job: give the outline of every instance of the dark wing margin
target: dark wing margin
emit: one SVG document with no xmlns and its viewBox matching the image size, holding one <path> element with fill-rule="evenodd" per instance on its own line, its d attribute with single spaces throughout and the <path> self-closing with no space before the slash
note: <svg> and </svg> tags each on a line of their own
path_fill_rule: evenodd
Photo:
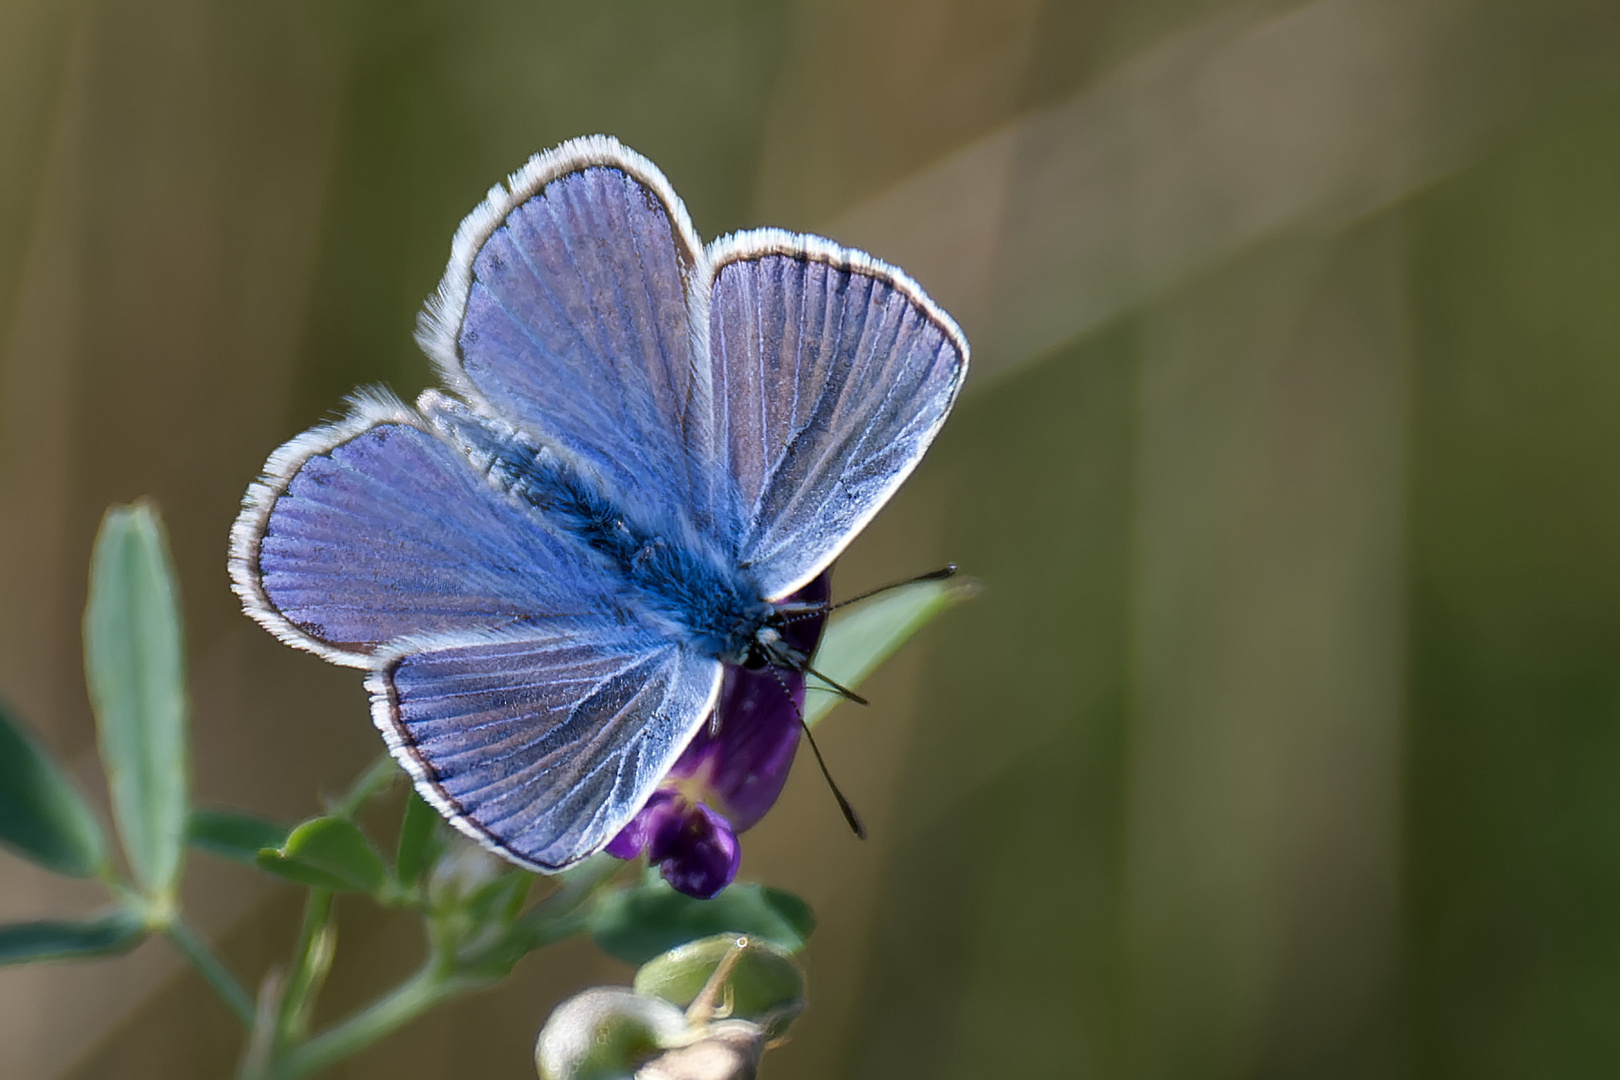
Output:
<svg viewBox="0 0 1620 1080">
<path fill-rule="evenodd" d="M 916 466 L 950 411 L 966 376 L 969 347 L 959 328 L 907 275 L 868 256 L 819 238 L 766 229 L 738 234 L 711 244 L 710 353 L 715 388 L 715 425 L 723 459 L 743 507 L 735 557 L 755 574 L 768 597 L 784 596 L 814 578 L 869 521 Z"/>
<path fill-rule="evenodd" d="M 721 677 L 718 661 L 677 648 L 645 632 L 593 634 L 567 628 L 524 627 L 496 633 L 444 635 L 400 642 L 385 652 L 367 680 L 374 722 L 422 795 L 461 832 L 510 861 L 544 873 L 560 870 L 601 849 L 638 811 L 712 708 Z"/>
<path fill-rule="evenodd" d="M 623 497 L 648 491 L 647 501 L 676 502 L 704 535 L 718 536 L 735 526 L 715 509 L 724 502 L 710 424 L 712 391 L 701 333 L 704 252 L 680 200 L 654 164 L 606 136 L 578 138 L 535 157 L 469 215 L 456 234 L 446 275 L 419 322 L 417 338 L 453 391 L 582 459 Z"/>
</svg>

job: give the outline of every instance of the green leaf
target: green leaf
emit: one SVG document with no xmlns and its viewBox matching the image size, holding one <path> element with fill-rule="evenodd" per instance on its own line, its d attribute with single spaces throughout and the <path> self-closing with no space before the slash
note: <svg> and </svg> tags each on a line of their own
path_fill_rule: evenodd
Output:
<svg viewBox="0 0 1620 1080">
<path fill-rule="evenodd" d="M 784 920 L 801 942 L 807 941 L 817 925 L 815 915 L 809 904 L 796 894 L 780 889 L 761 886 L 763 899 L 775 914 Z"/>
<path fill-rule="evenodd" d="M 101 756 L 107 772 L 114 818 L 134 876 L 154 898 L 172 898 L 180 873 L 187 821 L 188 767 L 186 739 L 187 709 L 181 624 L 172 570 L 162 525 L 153 506 L 144 500 L 132 506 L 111 508 L 104 519 L 94 547 L 84 631 L 87 679 L 97 721 Z"/>
<path fill-rule="evenodd" d="M 408 797 L 401 824 L 396 859 L 396 876 L 401 884 L 408 887 L 417 883 L 423 874 L 439 855 L 443 847 L 443 839 L 440 816 L 413 788 Z"/>
<path fill-rule="evenodd" d="M 93 875 L 107 860 L 102 830 L 90 808 L 47 752 L 0 705 L 0 842 L 27 858 L 58 873 L 81 877 Z"/>
<path fill-rule="evenodd" d="M 599 890 L 625 867 L 625 863 L 605 853 L 597 853 L 552 877 L 558 887 L 518 916 L 499 941 L 487 949 L 477 969 L 503 978 L 519 960 L 532 951 L 563 939 L 587 927 L 587 912 Z"/>
<path fill-rule="evenodd" d="M 147 928 L 137 914 L 120 909 L 99 919 L 81 922 L 49 920 L 5 925 L 0 925 L 0 965 L 105 956 L 128 951 L 145 936 Z"/>
<path fill-rule="evenodd" d="M 978 592 L 978 584 L 970 578 L 955 577 L 946 579 L 917 581 L 892 588 L 833 614 L 811 664 L 818 671 L 847 688 L 853 689 L 910 637 L 944 611 Z M 804 711 L 806 724 L 814 725 L 843 699 L 838 694 L 818 688 L 818 681 L 812 677 L 807 683 L 809 690 Z"/>
<path fill-rule="evenodd" d="M 198 809 L 192 812 L 189 819 L 188 839 L 192 845 L 217 856 L 248 865 L 256 865 L 259 852 L 266 848 L 278 848 L 286 842 L 289 832 L 288 827 L 250 815 L 236 812 Z"/>
<path fill-rule="evenodd" d="M 321 817 L 302 823 L 293 830 L 280 848 L 268 848 L 259 852 L 254 862 L 262 869 L 299 883 L 319 888 L 376 893 L 382 889 L 389 877 L 380 853 L 353 822 L 341 817 Z"/>
<path fill-rule="evenodd" d="M 588 926 L 599 946 L 609 954 L 630 964 L 643 963 L 681 944 L 724 933 L 757 937 L 793 954 L 802 948 L 814 924 L 807 905 L 794 895 L 752 883 L 733 885 L 711 900 L 698 900 L 679 893 L 658 879 L 606 896 L 591 913 Z"/>
<path fill-rule="evenodd" d="M 505 977 L 522 953 L 509 935 L 536 878 L 531 872 L 514 868 L 487 882 L 464 897 L 458 907 L 437 917 L 440 928 L 457 942 L 456 949 L 459 967 L 463 972 L 476 977 Z"/>
<path fill-rule="evenodd" d="M 512 869 L 474 891 L 463 903 L 463 910 L 477 923 L 495 922 L 503 928 L 514 920 L 520 912 L 536 876 L 526 870 Z"/>
<path fill-rule="evenodd" d="M 650 960 L 637 971 L 633 986 L 637 993 L 659 997 L 684 1009 L 696 999 L 722 964 L 730 963 L 719 1000 L 729 1005 L 728 1016 L 765 1025 L 771 1038 L 779 1038 L 804 1006 L 805 977 L 788 952 L 762 939 L 723 934 L 688 943 Z"/>
</svg>

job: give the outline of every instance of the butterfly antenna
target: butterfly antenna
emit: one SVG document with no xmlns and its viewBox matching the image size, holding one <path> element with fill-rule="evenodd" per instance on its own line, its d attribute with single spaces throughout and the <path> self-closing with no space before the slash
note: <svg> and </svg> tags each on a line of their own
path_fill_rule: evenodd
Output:
<svg viewBox="0 0 1620 1080">
<path fill-rule="evenodd" d="M 958 572 L 957 564 L 951 563 L 937 569 L 906 580 L 885 585 L 830 605 L 828 611 L 835 610 L 861 601 L 899 587 L 922 582 L 948 579 Z"/>
<path fill-rule="evenodd" d="M 866 829 L 853 807 L 832 778 L 810 728 L 800 713 L 801 727 L 824 778 L 836 800 L 848 826 L 857 838 L 863 840 L 867 838 Z"/>
<path fill-rule="evenodd" d="M 786 682 L 777 669 L 773 667 L 772 671 L 799 720 L 802 730 L 825 781 L 833 795 L 850 829 L 857 838 L 863 840 L 867 838 L 866 829 L 850 802 L 844 795 L 832 777 L 803 713 Z"/>
<path fill-rule="evenodd" d="M 826 688 L 835 692 L 846 699 L 862 705 L 870 705 L 869 700 L 828 677 L 811 667 L 806 663 L 802 669 L 805 673 L 816 677 L 826 684 Z"/>
<path fill-rule="evenodd" d="M 937 569 L 905 580 L 884 585 L 836 603 L 822 603 L 808 606 L 801 610 L 796 610 L 782 620 L 786 624 L 831 612 L 899 587 L 921 582 L 949 579 L 959 571 L 957 565 L 953 563 Z"/>
</svg>

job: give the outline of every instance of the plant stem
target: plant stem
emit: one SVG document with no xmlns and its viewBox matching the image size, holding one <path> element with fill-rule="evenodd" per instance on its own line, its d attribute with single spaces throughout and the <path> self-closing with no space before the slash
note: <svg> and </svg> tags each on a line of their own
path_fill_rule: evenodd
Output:
<svg viewBox="0 0 1620 1080">
<path fill-rule="evenodd" d="M 330 919 L 332 892 L 325 889 L 311 889 L 307 897 L 300 932 L 275 1022 L 274 1045 L 280 1046 L 303 1037 L 309 1012 L 330 965 L 332 949 Z"/>
<path fill-rule="evenodd" d="M 399 776 L 402 771 L 390 754 L 384 753 L 374 760 L 356 780 L 342 799 L 331 811 L 332 816 L 352 817 L 366 802 L 386 788 Z"/>
<path fill-rule="evenodd" d="M 462 980 L 446 976 L 437 960 L 431 959 L 416 975 L 354 1015 L 326 1030 L 290 1052 L 269 1070 L 270 1080 L 299 1080 L 325 1069 L 340 1060 L 369 1046 L 444 1000 L 487 980 Z"/>
<path fill-rule="evenodd" d="M 169 938 L 212 987 L 245 1027 L 251 1029 L 254 1021 L 254 1001 L 213 952 L 206 942 L 178 917 L 174 917 L 164 929 Z"/>
<path fill-rule="evenodd" d="M 566 873 L 559 889 L 526 912 L 502 937 L 477 955 L 455 958 L 452 945 L 432 944 L 427 961 L 414 976 L 358 1012 L 298 1045 L 302 1030 L 292 1031 L 287 1046 L 264 1072 L 265 1080 L 302 1080 L 363 1049 L 451 997 L 497 982 L 527 952 L 572 934 L 583 927 L 585 907 L 622 864 L 604 855 Z M 288 986 L 289 997 L 294 993 L 296 970 Z"/>
<path fill-rule="evenodd" d="M 583 927 L 584 915 L 582 911 L 602 887 L 625 866 L 623 862 L 605 854 L 598 854 L 559 875 L 560 886 L 521 915 L 508 931 L 502 944 L 506 950 L 514 954 L 512 962 L 529 952 L 569 936 Z"/>
</svg>

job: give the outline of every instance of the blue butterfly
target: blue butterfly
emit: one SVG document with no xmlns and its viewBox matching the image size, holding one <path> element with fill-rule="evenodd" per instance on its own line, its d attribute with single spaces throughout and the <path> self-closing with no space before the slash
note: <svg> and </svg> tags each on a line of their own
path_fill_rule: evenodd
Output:
<svg viewBox="0 0 1620 1080">
<path fill-rule="evenodd" d="M 898 269 L 816 237 L 762 228 L 701 245 L 682 203 L 652 163 L 608 137 L 577 139 L 533 158 L 461 223 L 444 280 L 419 321 L 417 337 L 449 391 L 426 390 L 412 409 L 383 391 L 357 393 L 346 418 L 300 435 L 271 455 L 232 529 L 230 573 L 246 612 L 284 642 L 366 672 L 374 722 L 420 792 L 459 830 L 517 865 L 555 872 L 602 848 L 635 814 L 714 708 L 725 665 L 802 669 L 807 662 L 781 635 L 794 610 L 784 599 L 820 575 L 917 465 L 948 414 L 965 378 L 969 348 L 956 324 Z"/>
</svg>

